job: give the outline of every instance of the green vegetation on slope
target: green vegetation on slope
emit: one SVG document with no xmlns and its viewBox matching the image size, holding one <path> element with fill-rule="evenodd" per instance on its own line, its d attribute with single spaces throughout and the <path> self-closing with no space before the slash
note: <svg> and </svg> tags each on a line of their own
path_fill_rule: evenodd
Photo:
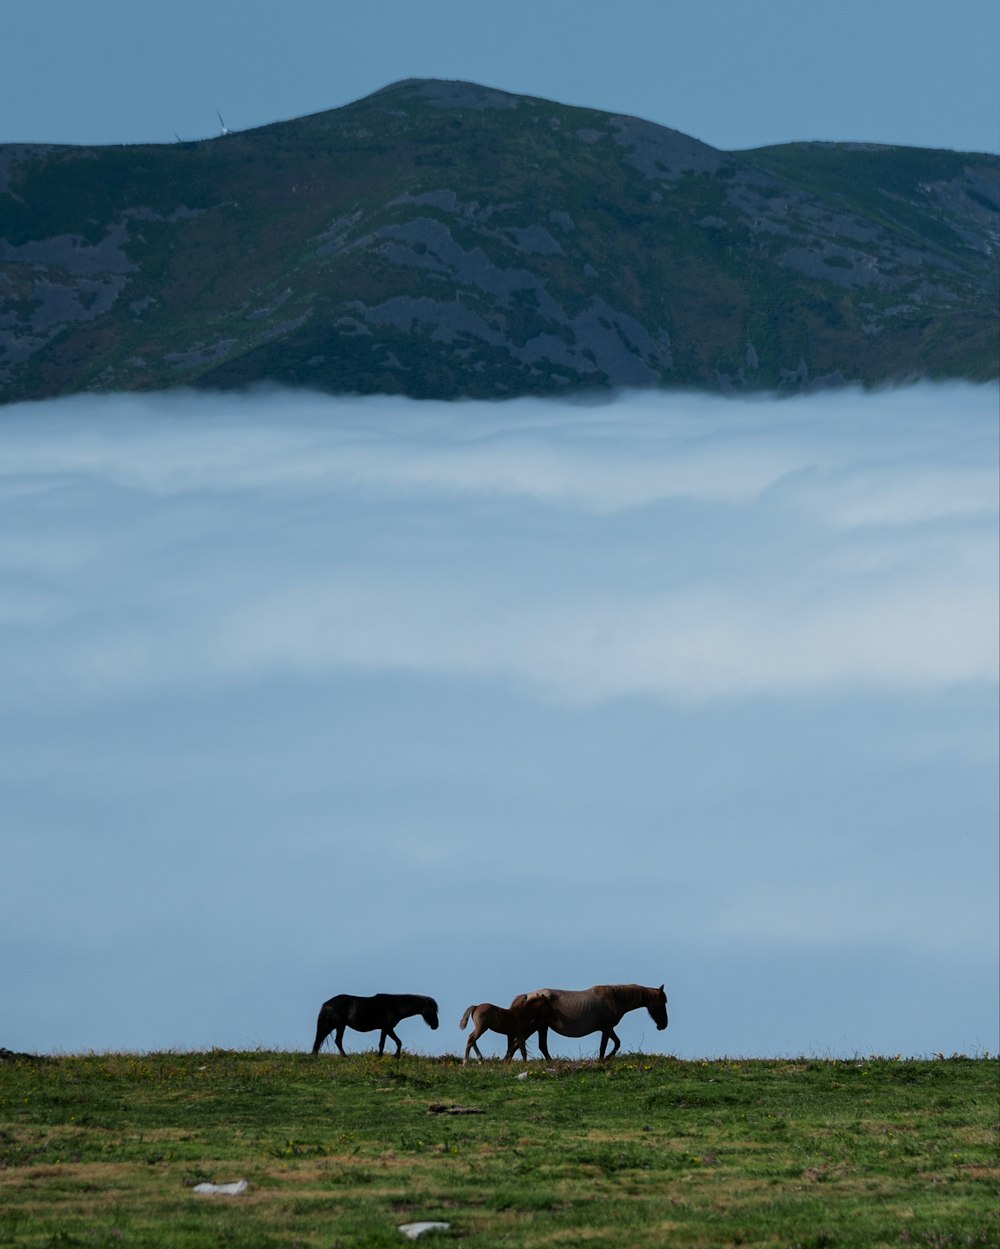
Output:
<svg viewBox="0 0 1000 1249">
<path fill-rule="evenodd" d="M 389 1246 L 404 1243 L 396 1227 L 407 1220 L 444 1220 L 467 1245 L 720 1246 L 955 1246 L 1000 1244 L 996 1206 L 998 1065 L 994 1059 L 690 1062 L 635 1054 L 607 1063 L 531 1062 L 527 1071 L 493 1062 L 464 1068 L 453 1058 L 304 1055 L 213 1051 L 202 1054 L 96 1055 L 0 1063 L 0 1244 L 18 1245 L 269 1246 Z M 198 1196 L 192 1185 L 245 1178 L 251 1186 L 241 1197 Z"/>
<path fill-rule="evenodd" d="M 916 243 L 932 245 L 966 264 L 977 266 L 981 257 L 952 221 L 945 218 L 933 189 L 958 185 L 971 211 L 1000 227 L 1000 204 L 973 184 L 960 184 L 974 156 L 951 151 L 861 144 L 793 143 L 741 153 L 755 164 L 812 191 L 839 199 L 848 209 L 907 231 Z M 981 161 L 987 168 L 992 161 L 986 156 Z"/>
<path fill-rule="evenodd" d="M 797 144 L 730 154 L 650 123 L 459 83 L 416 81 L 393 86 L 341 109 L 208 141 L 106 148 L 0 146 L 0 400 L 82 391 L 182 386 L 237 387 L 264 380 L 336 391 L 486 398 L 607 386 L 686 386 L 728 391 L 896 381 L 916 377 L 997 377 L 997 249 L 1000 245 L 1000 160 L 989 155 L 847 145 Z"/>
</svg>

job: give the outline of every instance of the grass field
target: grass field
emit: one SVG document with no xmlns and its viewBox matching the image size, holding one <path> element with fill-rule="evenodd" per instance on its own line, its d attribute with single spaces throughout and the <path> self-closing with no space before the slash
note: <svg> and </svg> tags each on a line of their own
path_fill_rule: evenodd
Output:
<svg viewBox="0 0 1000 1249">
<path fill-rule="evenodd" d="M 542 1061 L 505 1068 L 498 1061 L 464 1068 L 453 1058 L 349 1056 L 217 1051 L 0 1061 L 0 1244 L 26 1246 L 384 1246 L 407 1244 L 397 1225 L 414 1220 L 445 1220 L 452 1230 L 426 1236 L 422 1245 L 458 1240 L 470 1246 L 760 1246 L 999 1246 L 997 1129 L 1000 1064 L 991 1058 L 691 1062 L 632 1053 L 607 1063 Z M 203 1196 L 192 1191 L 196 1182 L 249 1180 L 244 1196 Z"/>
</svg>

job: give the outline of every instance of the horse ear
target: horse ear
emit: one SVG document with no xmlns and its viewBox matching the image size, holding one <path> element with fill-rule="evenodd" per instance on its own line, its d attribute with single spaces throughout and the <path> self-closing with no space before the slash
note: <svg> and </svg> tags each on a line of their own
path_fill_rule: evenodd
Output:
<svg viewBox="0 0 1000 1249">
<path fill-rule="evenodd" d="M 664 992 L 664 987 L 665 989 L 664 983 L 661 983 L 660 990 L 660 992 Z"/>
</svg>

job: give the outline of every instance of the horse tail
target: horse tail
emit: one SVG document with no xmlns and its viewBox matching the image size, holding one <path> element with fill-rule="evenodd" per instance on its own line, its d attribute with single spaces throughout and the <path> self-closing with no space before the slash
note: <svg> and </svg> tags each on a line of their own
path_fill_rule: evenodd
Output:
<svg viewBox="0 0 1000 1249">
<path fill-rule="evenodd" d="M 468 1023 L 475 1009 L 475 1005 L 470 1005 L 463 1015 L 460 1023 L 460 1027 L 463 1031 Z"/>
<path fill-rule="evenodd" d="M 325 1040 L 338 1024 L 338 1016 L 335 1007 L 335 1000 L 331 999 L 323 1004 L 318 1014 L 316 1035 L 312 1051 L 313 1056 L 317 1054 Z"/>
<path fill-rule="evenodd" d="M 319 1051 L 324 1041 L 331 1030 L 328 1024 L 328 1013 L 325 1003 L 318 1014 L 316 1034 L 314 1043 L 311 1054 L 316 1055 Z"/>
</svg>

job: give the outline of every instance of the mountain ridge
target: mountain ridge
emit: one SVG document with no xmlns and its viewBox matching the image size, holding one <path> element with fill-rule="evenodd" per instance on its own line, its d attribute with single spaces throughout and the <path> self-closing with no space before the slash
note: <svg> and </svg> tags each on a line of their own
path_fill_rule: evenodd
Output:
<svg viewBox="0 0 1000 1249">
<path fill-rule="evenodd" d="M 268 381 L 334 391 L 487 398 L 624 386 L 679 386 L 724 391 L 880 384 L 919 377 L 987 379 L 997 377 L 997 248 L 1000 243 L 1000 157 L 876 144 L 797 143 L 729 153 L 653 122 L 509 93 L 460 80 L 406 79 L 333 110 L 198 141 L 106 147 L 0 144 L 0 398 L 6 401 L 79 391 L 195 385 L 228 388 Z"/>
</svg>

